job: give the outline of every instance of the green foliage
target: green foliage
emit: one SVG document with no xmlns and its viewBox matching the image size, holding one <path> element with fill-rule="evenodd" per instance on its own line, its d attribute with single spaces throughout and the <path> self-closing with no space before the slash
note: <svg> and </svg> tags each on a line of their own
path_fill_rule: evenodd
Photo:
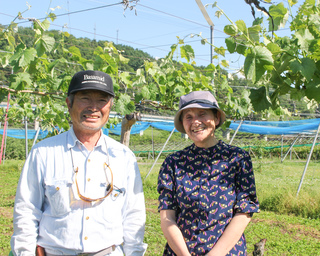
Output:
<svg viewBox="0 0 320 256">
<path fill-rule="evenodd" d="M 8 137 L 6 138 L 5 155 L 5 159 L 8 160 L 25 160 L 26 156 L 25 147 L 25 141 L 24 139 L 20 139 Z M 33 140 L 28 140 L 28 151 L 29 153 L 33 143 Z M 0 136 L 0 141 L 2 141 L 2 137 L 4 136 Z"/>
<path fill-rule="evenodd" d="M 27 33 L 21 35 L 16 32 L 17 25 L 13 23 L 0 33 L 1 42 L 6 41 L 3 45 L 5 51 L 0 53 L 0 65 L 5 68 L 10 66 L 14 74 L 7 74 L 9 83 L 9 88 L 5 88 L 0 89 L 0 97 L 3 99 L 7 96 L 9 89 L 14 96 L 11 99 L 8 117 L 10 122 L 17 120 L 21 120 L 27 117 L 30 122 L 37 120 L 41 122 L 42 129 L 47 129 L 51 130 L 56 126 L 69 129 L 69 121 L 65 101 L 66 93 L 70 80 L 75 71 L 82 69 L 91 69 L 104 71 L 112 76 L 114 81 L 114 87 L 116 94 L 115 108 L 124 114 L 133 112 L 135 108 L 134 103 L 126 92 L 126 88 L 131 87 L 131 81 L 129 76 L 119 75 L 119 63 L 127 64 L 129 60 L 123 57 L 120 52 L 114 47 L 112 43 L 106 42 L 102 44 L 96 44 L 95 48 L 91 48 L 91 54 L 87 60 L 87 54 L 83 54 L 76 46 L 66 47 L 66 42 L 71 37 L 66 33 L 57 33 L 57 31 L 47 31 L 51 22 L 47 19 L 42 22 L 34 19 L 33 28 L 21 29 Z M 80 69 L 75 69 L 73 65 L 69 66 L 69 61 L 79 64 Z M 88 39 L 78 40 L 85 44 L 92 41 Z M 53 14 L 49 13 L 48 18 L 54 18 Z"/>
<path fill-rule="evenodd" d="M 320 198 L 318 189 L 319 175 L 319 162 L 310 162 L 298 196 L 296 195 L 297 191 L 305 165 L 305 161 L 288 160 L 281 163 L 279 159 L 269 157 L 273 162 L 267 161 L 267 157 L 254 162 L 254 168 L 259 166 L 259 169 L 254 169 L 255 171 L 256 180 L 258 195 L 262 210 L 271 211 L 281 214 L 293 214 L 305 218 L 320 219 Z"/>
<path fill-rule="evenodd" d="M 121 51 L 123 55 L 124 56 L 129 59 L 129 62 L 126 64 L 120 63 L 119 68 L 119 69 L 133 72 L 142 67 L 143 67 L 145 59 L 154 60 L 149 54 L 137 49 L 133 49 L 132 47 L 120 44 L 115 44 L 115 47 L 119 50 L 117 51 Z"/>
<path fill-rule="evenodd" d="M 300 101 L 305 97 L 316 102 L 320 102 L 319 42 L 320 36 L 320 28 L 319 24 L 320 10 L 317 2 L 306 0 L 299 8 L 295 17 L 292 16 L 291 7 L 298 1 L 288 1 L 288 8 L 284 7 L 283 3 L 276 4 L 271 4 L 269 10 L 270 15 L 273 17 L 274 27 L 272 25 L 272 19 L 268 19 L 268 29 L 264 28 L 263 18 L 258 18 L 254 20 L 253 24 L 249 27 L 241 20 L 234 22 L 215 3 L 211 6 L 218 9 L 215 16 L 220 17 L 223 13 L 232 24 L 225 26 L 224 31 L 229 37 L 225 39 L 227 49 L 230 53 L 243 55 L 245 58 L 243 72 L 247 79 L 253 82 L 258 89 L 251 89 L 250 99 L 255 111 L 261 111 L 273 109 L 275 111 L 281 107 L 279 98 L 284 95 L 289 94 L 291 98 Z M 290 21 L 291 38 L 287 37 L 280 37 L 276 35 L 277 31 L 285 26 Z M 267 31 L 275 31 L 271 36 Z"/>
<path fill-rule="evenodd" d="M 197 90 L 210 90 L 218 97 L 220 107 L 232 118 L 241 118 L 250 114 L 255 110 L 265 116 L 273 110 L 275 114 L 283 116 L 291 113 L 285 109 L 293 106 L 293 111 L 297 110 L 296 106 L 304 99 L 304 106 L 315 107 L 320 98 L 318 91 L 320 78 L 317 78 L 319 71 L 317 37 L 319 33 L 317 24 L 318 10 L 312 3 L 305 2 L 291 22 L 291 30 L 295 32 L 293 37 L 270 37 L 263 27 L 263 18 L 257 18 L 251 27 L 239 20 L 225 27 L 225 31 L 230 37 L 226 39 L 227 49 L 215 47 L 215 58 L 225 55 L 225 50 L 245 56 L 244 72 L 248 80 L 240 79 L 235 75 L 231 78 L 224 69 L 228 64 L 225 60 L 221 60 L 219 65 L 210 64 L 206 67 L 196 67 L 194 50 L 178 36 L 178 43 L 172 46 L 171 50 L 165 58 L 155 61 L 137 50 L 137 55 L 147 59 L 136 61 L 134 65 L 131 59 L 132 48 L 120 45 L 116 48 L 111 42 L 91 40 L 87 38 L 76 39 L 66 32 L 49 30 L 50 21 L 56 17 L 51 12 L 43 22 L 34 19 L 32 28 L 19 28 L 20 32 L 16 32 L 17 26 L 14 22 L 8 27 L 0 32 L 0 43 L 5 51 L 0 53 L 0 63 L 4 69 L 2 75 L 9 83 L 9 88 L 0 88 L 0 98 L 5 99 L 9 89 L 13 94 L 9 116 L 9 121 L 14 122 L 27 117 L 30 122 L 37 120 L 41 122 L 42 128 L 51 130 L 56 126 L 69 129 L 69 119 L 65 105 L 66 92 L 70 79 L 75 72 L 82 69 L 102 70 L 112 76 L 116 95 L 114 109 L 122 115 L 131 113 L 148 104 L 155 110 L 177 110 L 179 96 Z M 288 10 L 280 4 L 270 6 L 270 11 L 275 17 L 276 28 L 283 26 L 288 19 Z M 293 101 L 292 105 L 283 103 L 283 98 L 289 93 L 291 97 L 284 102 Z M 179 50 L 182 62 L 173 60 Z M 243 88 L 247 87 L 258 87 L 249 92 Z M 125 71 L 119 69 L 126 66 L 131 68 Z M 234 85 L 240 85 L 240 89 L 233 88 Z M 212 8 L 219 8 L 215 2 Z M 70 65 L 70 61 L 78 65 Z M 221 9 L 218 14 L 224 14 Z M 9 74 L 11 68 L 14 74 Z"/>
<path fill-rule="evenodd" d="M 54 62 L 50 62 L 47 58 L 47 54 L 53 54 L 54 50 L 58 49 L 60 45 L 55 42 L 54 38 L 45 33 L 49 26 L 49 21 L 45 20 L 41 22 L 35 20 L 33 24 L 34 37 L 26 45 L 18 36 L 16 39 L 16 24 L 12 23 L 7 29 L 0 32 L 0 37 L 6 39 L 8 44 L 4 47 L 6 51 L 1 53 L 1 65 L 4 67 L 12 67 L 13 73 L 9 78 L 9 88 L 16 96 L 11 98 L 11 103 L 14 107 L 9 109 L 9 117 L 13 120 L 21 120 L 26 116 L 32 123 L 35 119 L 42 120 L 43 128 L 53 127 L 56 122 L 56 116 L 60 115 L 52 110 L 49 116 L 48 111 L 55 109 L 54 105 L 62 103 L 58 102 L 64 99 L 56 91 L 66 82 L 63 78 L 67 76 L 60 77 L 60 73 L 56 71 L 56 67 L 63 68 L 63 60 L 59 59 Z M 61 128 L 69 126 L 65 117 L 59 119 Z M 3 89 L 0 92 L 1 96 L 7 95 L 7 90 Z M 35 108 L 38 115 L 34 115 Z"/>
<path fill-rule="evenodd" d="M 150 144 L 153 142 L 163 144 L 167 139 L 169 135 L 168 131 L 161 130 L 154 128 L 148 128 L 148 129 L 144 131 L 143 136 L 141 136 L 138 134 L 131 135 L 130 142 L 130 144 L 135 145 L 143 145 Z M 176 132 L 174 132 L 170 138 L 171 143 L 172 142 L 179 142 L 185 140 L 184 138 L 181 138 L 181 134 Z"/>
<path fill-rule="evenodd" d="M 319 219 L 320 217 L 320 199 L 315 197 L 311 197 L 308 193 L 301 192 L 300 197 L 295 197 L 293 191 L 283 191 L 281 194 L 271 195 L 263 200 L 261 204 L 261 210 L 272 211 L 281 214 L 293 214 L 304 218 Z"/>
<path fill-rule="evenodd" d="M 48 31 L 50 24 L 50 19 L 54 19 L 54 14 L 49 13 L 47 18 L 43 21 L 34 20 L 32 28 L 21 29 L 21 33 L 16 32 L 17 26 L 14 22 L 4 30 L 2 30 L 0 35 L 6 51 L 0 53 L 2 67 L 11 67 L 13 71 L 9 76 L 9 89 L 3 88 L 0 91 L 0 97 L 5 98 L 9 90 L 14 96 L 10 102 L 12 106 L 9 113 L 9 121 L 20 120 L 27 117 L 31 123 L 35 120 L 40 121 L 42 128 L 52 130 L 55 125 L 65 129 L 69 129 L 67 110 L 64 103 L 68 85 L 73 74 L 77 71 L 83 69 L 89 69 L 100 70 L 109 74 L 113 78 L 115 94 L 116 94 L 114 108 L 117 112 L 123 115 L 134 112 L 136 106 L 143 105 L 151 103 L 153 108 L 170 110 L 177 109 L 177 103 L 181 95 L 197 90 L 209 90 L 216 94 L 227 95 L 231 102 L 225 104 L 227 108 L 238 116 L 247 113 L 248 106 L 247 97 L 240 101 L 232 95 L 233 91 L 228 85 L 226 73 L 218 66 L 209 65 L 203 69 L 196 68 L 194 59 L 195 57 L 193 49 L 178 38 L 178 44 L 172 46 L 168 55 L 163 59 L 155 61 L 138 50 L 138 55 L 147 59 L 136 61 L 133 65 L 133 61 L 125 56 L 131 57 L 132 48 L 119 45 L 119 50 L 110 42 L 98 42 L 83 38 L 76 40 L 66 32 Z M 179 49 L 181 57 L 187 62 L 177 62 L 173 59 Z M 120 72 L 119 68 L 127 65 L 131 62 L 130 70 Z M 215 51 L 220 54 L 224 54 L 225 50 L 216 47 Z M 70 66 L 70 62 L 76 63 L 78 67 Z M 80 50 L 80 47 L 86 47 L 87 51 Z M 212 84 L 215 79 L 217 85 Z M 133 69 L 135 73 L 129 72 Z"/>
<path fill-rule="evenodd" d="M 281 159 L 281 154 L 285 154 L 287 150 L 289 150 L 290 145 L 285 145 L 282 150 L 280 145 L 275 147 L 268 145 L 270 146 L 264 146 L 262 145 L 259 147 L 244 146 L 243 148 L 247 150 L 250 148 L 250 149 L 253 153 L 253 154 L 259 158 L 266 158 L 270 157 L 277 158 Z M 308 156 L 310 152 L 311 144 L 307 145 L 295 145 L 293 146 L 294 154 L 292 154 L 295 159 L 307 159 Z M 314 148 L 311 158 L 311 160 L 319 160 L 320 158 L 320 147 L 318 146 Z"/>
<path fill-rule="evenodd" d="M 237 90 L 231 87 L 240 80 L 234 75 L 232 81 L 222 67 L 228 67 L 227 61 L 221 59 L 219 65 L 210 64 L 206 67 L 196 68 L 195 53 L 190 46 L 184 43 L 184 39 L 178 37 L 178 43 L 172 46 L 171 50 L 165 58 L 156 61 L 142 52 L 123 45 L 114 46 L 111 42 L 91 40 L 87 38 L 76 38 L 66 32 L 53 30 L 48 31 L 51 22 L 56 16 L 51 12 L 44 21 L 33 20 L 33 28 L 21 28 L 16 32 L 17 26 L 14 22 L 8 27 L 0 32 L 0 43 L 5 51 L 0 53 L 0 63 L 3 68 L 12 68 L 13 74 L 9 75 L 7 70 L 5 76 L 15 97 L 11 102 L 12 108 L 8 116 L 13 120 L 28 117 L 29 121 L 40 120 L 42 127 L 51 129 L 56 125 L 68 129 L 69 125 L 67 111 L 64 102 L 69 81 L 75 72 L 82 69 L 102 70 L 112 76 L 116 93 L 115 110 L 123 115 L 133 112 L 137 106 L 149 104 L 155 109 L 177 109 L 177 104 L 180 96 L 195 90 L 210 90 L 217 96 L 221 108 L 225 110 L 228 116 L 239 118 L 249 115 L 254 110 L 262 113 L 273 109 L 277 115 L 290 114 L 283 106 L 281 97 L 289 93 L 290 99 L 298 102 L 308 97 L 308 106 L 315 106 L 314 101 L 319 101 L 318 57 L 318 28 L 317 24 L 318 10 L 312 3 L 307 2 L 300 7 L 297 14 L 290 23 L 293 37 L 270 37 L 263 26 L 263 18 L 257 18 L 250 27 L 241 20 L 231 22 L 223 30 L 230 36 L 226 40 L 227 49 L 220 47 L 214 47 L 215 53 L 214 59 L 225 55 L 226 50 L 245 56 L 244 70 L 247 80 L 244 86 L 258 87 L 249 93 L 243 88 Z M 271 5 L 269 11 L 274 17 L 276 31 L 286 23 L 289 11 L 281 4 Z M 0 92 L 0 98 L 4 99 L 8 92 L 4 87 Z M 184 62 L 173 60 L 179 51 Z M 224 13 L 215 2 L 212 6 L 219 9 L 219 16 Z M 70 62 L 78 65 L 70 65 Z"/>
</svg>

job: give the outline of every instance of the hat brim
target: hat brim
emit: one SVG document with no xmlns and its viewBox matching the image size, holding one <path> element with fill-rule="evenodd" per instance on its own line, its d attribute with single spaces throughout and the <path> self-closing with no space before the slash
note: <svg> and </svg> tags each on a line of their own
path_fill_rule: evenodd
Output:
<svg viewBox="0 0 320 256">
<path fill-rule="evenodd" d="M 174 124 L 176 129 L 180 132 L 186 134 L 186 132 L 180 119 L 181 115 L 183 110 L 191 108 L 211 109 L 217 109 L 220 113 L 220 121 L 216 128 L 218 128 L 224 123 L 226 119 L 226 115 L 225 112 L 218 108 L 208 104 L 200 103 L 194 103 L 189 105 L 188 105 L 181 109 L 177 112 L 174 118 Z"/>
</svg>

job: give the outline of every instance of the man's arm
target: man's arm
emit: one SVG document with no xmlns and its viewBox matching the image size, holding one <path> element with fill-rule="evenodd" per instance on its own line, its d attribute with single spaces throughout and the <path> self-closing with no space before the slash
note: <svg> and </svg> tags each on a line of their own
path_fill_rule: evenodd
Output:
<svg viewBox="0 0 320 256">
<path fill-rule="evenodd" d="M 161 228 L 166 239 L 171 249 L 179 256 L 189 256 L 190 254 L 189 252 L 183 236 L 178 226 L 177 227 L 175 212 L 174 210 L 161 210 L 160 213 L 161 224 Z"/>
<path fill-rule="evenodd" d="M 13 224 L 14 232 L 11 239 L 11 247 L 14 255 L 35 255 L 39 224 L 42 214 L 41 208 L 44 196 L 40 172 L 36 169 L 38 164 L 35 151 L 32 151 L 28 157 L 22 170 L 16 193 Z"/>
<path fill-rule="evenodd" d="M 130 165 L 131 169 L 127 177 L 128 181 L 127 199 L 126 200 L 127 202 L 124 211 L 123 218 L 123 223 L 124 243 L 123 247 L 125 255 L 136 256 L 142 256 L 146 252 L 147 244 L 143 243 L 146 217 L 144 196 L 143 191 L 142 182 L 138 165 L 133 156 L 134 161 L 132 160 Z"/>
</svg>

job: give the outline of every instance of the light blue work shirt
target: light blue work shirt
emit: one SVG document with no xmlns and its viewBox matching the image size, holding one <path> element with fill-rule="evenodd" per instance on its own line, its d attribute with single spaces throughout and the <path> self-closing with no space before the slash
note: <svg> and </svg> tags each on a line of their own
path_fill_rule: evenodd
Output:
<svg viewBox="0 0 320 256">
<path fill-rule="evenodd" d="M 14 255 L 34 255 L 36 245 L 44 247 L 48 253 L 56 255 L 76 255 L 84 252 L 88 253 L 100 251 L 113 245 L 118 247 L 111 255 L 121 255 L 140 256 L 144 254 L 147 245 L 143 243 L 145 224 L 145 207 L 142 183 L 138 166 L 134 155 L 127 147 L 105 135 L 101 132 L 101 136 L 97 144 L 92 151 L 88 151 L 76 137 L 72 128 L 70 130 L 59 135 L 43 140 L 33 147 L 23 167 L 16 194 L 14 213 L 14 233 L 11 239 L 11 245 Z M 110 166 L 113 176 L 113 183 L 116 187 L 108 197 L 98 202 L 86 202 L 80 199 L 75 180 L 76 176 L 74 170 L 78 169 L 77 180 L 79 192 L 82 196 L 94 199 L 104 197 L 106 193 L 106 189 L 111 179 L 111 174 L 105 164 Z"/>
</svg>

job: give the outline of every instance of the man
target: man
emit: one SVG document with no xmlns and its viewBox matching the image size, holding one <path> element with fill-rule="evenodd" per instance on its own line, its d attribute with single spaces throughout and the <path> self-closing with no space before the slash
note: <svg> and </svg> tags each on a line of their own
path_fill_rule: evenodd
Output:
<svg viewBox="0 0 320 256">
<path fill-rule="evenodd" d="M 21 174 L 16 194 L 14 213 L 14 233 L 11 240 L 12 251 L 14 255 L 35 255 L 35 250 L 45 252 L 47 256 L 64 255 L 80 255 L 97 256 L 110 255 L 114 256 L 121 255 L 137 256 L 145 254 L 146 246 L 143 241 L 145 222 L 145 209 L 141 178 L 137 163 L 134 154 L 126 147 L 103 134 L 101 129 L 107 122 L 113 102 L 114 94 L 112 80 L 109 75 L 99 71 L 80 71 L 74 75 L 70 83 L 66 100 L 72 123 L 72 128 L 68 131 L 56 136 L 43 140 L 33 147 L 27 159 Z"/>
</svg>

